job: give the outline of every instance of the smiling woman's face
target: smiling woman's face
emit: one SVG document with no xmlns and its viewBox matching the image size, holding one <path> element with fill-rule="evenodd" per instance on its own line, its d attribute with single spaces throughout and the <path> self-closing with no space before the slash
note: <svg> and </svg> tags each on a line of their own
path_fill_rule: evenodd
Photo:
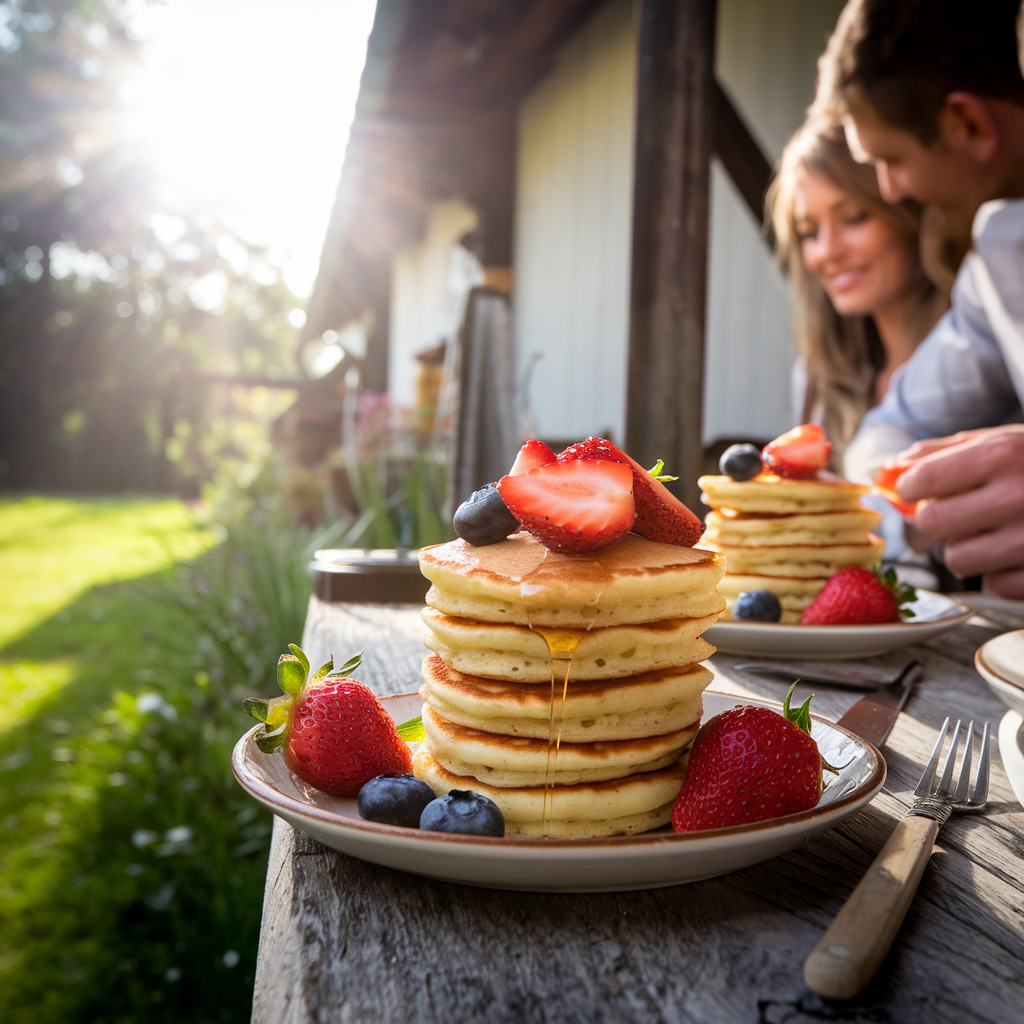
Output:
<svg viewBox="0 0 1024 1024">
<path fill-rule="evenodd" d="M 821 176 L 803 169 L 796 184 L 794 212 L 802 259 L 808 271 L 818 278 L 838 312 L 845 316 L 874 314 L 905 298 L 914 287 L 918 273 L 917 240 L 903 232 Z"/>
</svg>

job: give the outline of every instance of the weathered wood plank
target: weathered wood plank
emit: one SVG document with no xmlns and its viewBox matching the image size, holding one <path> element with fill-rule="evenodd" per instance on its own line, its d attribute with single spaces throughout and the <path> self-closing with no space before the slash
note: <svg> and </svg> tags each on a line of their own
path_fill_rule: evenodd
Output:
<svg viewBox="0 0 1024 1024">
<path fill-rule="evenodd" d="M 1019 1018 L 1024 989 L 1019 965 L 1024 954 L 1024 818 L 997 759 L 993 761 L 992 806 L 984 817 L 955 816 L 947 825 L 893 951 L 869 991 L 849 1006 L 825 1007 L 804 989 L 801 963 L 905 810 L 944 713 L 987 716 L 995 723 L 1003 711 L 971 667 L 974 648 L 997 631 L 970 625 L 932 644 L 906 652 L 926 663 L 924 676 L 884 750 L 890 771 L 884 791 L 864 812 L 797 851 L 723 878 L 648 892 L 575 895 L 498 892 L 441 883 L 395 872 L 336 853 L 278 821 L 269 874 L 253 1016 L 258 1024 L 338 1021 L 496 1024 L 555 1021 L 580 1024 L 729 1021 L 797 1024 L 825 1019 L 908 1024 L 1003 1023 Z M 313 602 L 304 643 L 319 658 L 334 642 L 368 649 L 366 681 L 383 693 L 414 689 L 422 631 L 415 609 L 328 606 Z M 787 684 L 734 672 L 735 659 L 715 656 L 716 689 L 781 699 Z M 858 697 L 856 693 L 819 690 L 815 703 L 834 718 Z"/>
</svg>

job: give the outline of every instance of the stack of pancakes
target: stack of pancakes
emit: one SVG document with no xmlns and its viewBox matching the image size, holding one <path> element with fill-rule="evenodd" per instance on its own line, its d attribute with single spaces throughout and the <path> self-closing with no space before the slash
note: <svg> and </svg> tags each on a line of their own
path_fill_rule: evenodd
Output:
<svg viewBox="0 0 1024 1024">
<path fill-rule="evenodd" d="M 802 613 L 838 569 L 850 566 L 873 568 L 881 559 L 885 543 L 869 532 L 883 517 L 861 506 L 860 497 L 870 489 L 838 478 L 788 479 L 767 473 L 748 481 L 736 481 L 728 476 L 704 476 L 699 479 L 703 501 L 714 509 L 706 516 L 707 527 L 700 546 L 727 555 L 727 573 L 718 588 L 727 602 L 726 618 L 740 592 L 764 589 L 774 592 L 781 602 L 783 623 L 800 622 Z"/>
<path fill-rule="evenodd" d="M 725 571 L 724 558 L 711 552 L 656 543 L 631 535 L 612 547 L 592 555 L 564 555 L 549 550 L 524 531 L 496 544 L 477 548 L 460 540 L 420 550 L 420 568 L 432 583 L 423 616 L 429 630 L 424 644 L 435 653 L 423 662 L 424 744 L 414 758 L 414 771 L 441 795 L 452 789 L 471 789 L 493 799 L 505 816 L 506 836 L 544 835 L 544 794 L 548 761 L 553 662 L 547 640 L 575 648 L 571 660 L 550 801 L 548 836 L 577 838 L 637 833 L 667 824 L 682 778 L 685 755 L 700 724 L 703 692 L 713 675 L 699 664 L 715 650 L 700 637 L 726 606 L 716 588 Z M 557 697 L 562 696 L 565 662 L 557 665 Z"/>
</svg>

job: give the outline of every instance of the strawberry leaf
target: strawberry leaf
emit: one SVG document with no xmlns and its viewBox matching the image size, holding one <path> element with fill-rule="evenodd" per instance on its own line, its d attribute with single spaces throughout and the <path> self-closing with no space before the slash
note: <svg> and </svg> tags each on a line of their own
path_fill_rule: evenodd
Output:
<svg viewBox="0 0 1024 1024">
<path fill-rule="evenodd" d="M 341 677 L 347 677 L 349 673 L 353 672 L 361 663 L 364 652 L 362 651 L 352 657 L 341 666 L 331 671 L 330 675 L 332 678 Z"/>
<path fill-rule="evenodd" d="M 790 703 L 792 695 L 799 681 L 798 679 L 792 685 L 785 699 L 783 707 L 783 717 L 809 735 L 811 728 L 811 723 L 809 707 L 814 694 L 810 695 L 800 707 L 795 709 L 791 707 Z"/>
<path fill-rule="evenodd" d="M 407 742 L 417 742 L 425 740 L 425 732 L 421 716 L 397 725 L 397 732 L 402 739 Z"/>
<path fill-rule="evenodd" d="M 660 482 L 675 481 L 680 477 L 666 474 L 663 473 L 664 465 L 664 460 L 659 459 L 655 466 L 651 469 L 647 471 L 649 475 Z"/>
<path fill-rule="evenodd" d="M 895 568 L 890 566 L 883 572 L 876 571 L 880 581 L 893 595 L 898 605 L 901 619 L 910 618 L 913 614 L 913 610 L 905 606 L 917 600 L 916 589 L 912 586 L 898 581 Z"/>
<path fill-rule="evenodd" d="M 273 753 L 280 749 L 284 744 L 287 732 L 287 722 L 283 722 L 274 729 L 270 729 L 265 725 L 256 733 L 254 738 L 259 749 L 265 753 Z"/>
<path fill-rule="evenodd" d="M 310 684 L 314 684 L 320 682 L 329 674 L 333 671 L 333 657 L 328 662 L 321 666 L 312 677 L 310 680 Z"/>
<path fill-rule="evenodd" d="M 257 698 L 247 698 L 243 700 L 243 708 L 245 712 L 258 721 L 265 724 L 268 721 L 269 711 L 269 701 Z"/>
<path fill-rule="evenodd" d="M 289 644 L 289 649 L 294 657 L 296 657 L 302 665 L 305 672 L 308 674 L 310 666 L 307 657 L 301 648 L 293 644 Z"/>
<path fill-rule="evenodd" d="M 783 708 L 783 714 L 786 719 L 809 735 L 811 731 L 811 720 L 809 710 L 810 703 L 814 695 L 810 695 L 799 708 L 792 708 L 790 704 L 792 694 L 800 680 L 796 680 L 792 685 L 784 701 Z M 822 758 L 821 762 L 822 768 L 830 773 L 838 775 L 841 769 L 846 767 L 846 765 L 836 768 Z"/>
<path fill-rule="evenodd" d="M 298 696 L 306 682 L 308 662 L 304 664 L 295 656 L 286 654 L 281 656 L 278 663 L 277 674 L 279 686 L 284 693 L 293 698 Z"/>
</svg>

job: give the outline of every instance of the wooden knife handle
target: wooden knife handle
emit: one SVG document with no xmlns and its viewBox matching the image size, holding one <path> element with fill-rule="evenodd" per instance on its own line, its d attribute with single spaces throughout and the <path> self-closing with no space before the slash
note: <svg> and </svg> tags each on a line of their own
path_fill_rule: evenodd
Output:
<svg viewBox="0 0 1024 1024">
<path fill-rule="evenodd" d="M 811 990 L 828 999 L 848 999 L 858 994 L 873 977 L 890 948 L 902 923 L 930 856 L 939 827 L 931 818 L 909 814 L 899 822 L 889 839 L 804 964 L 804 980 Z"/>
</svg>

